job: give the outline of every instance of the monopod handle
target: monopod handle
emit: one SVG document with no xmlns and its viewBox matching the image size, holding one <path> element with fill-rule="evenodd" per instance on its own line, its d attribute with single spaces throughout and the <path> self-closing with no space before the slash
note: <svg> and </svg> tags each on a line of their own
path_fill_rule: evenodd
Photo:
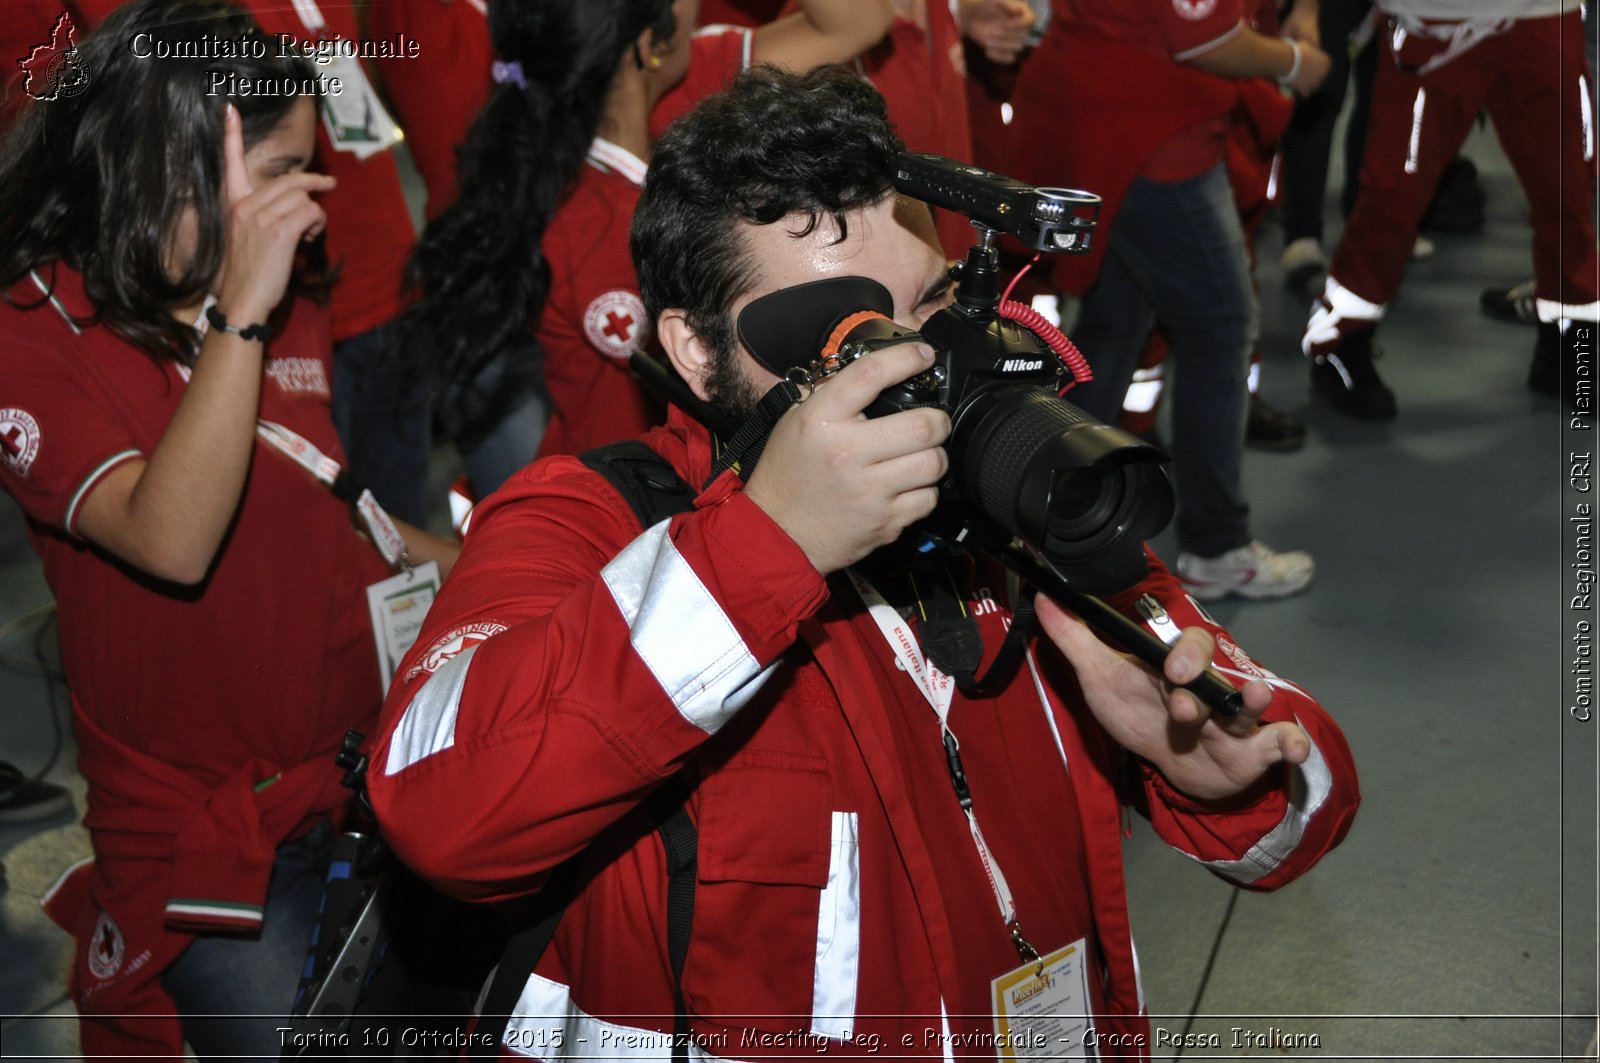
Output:
<svg viewBox="0 0 1600 1063">
<path fill-rule="evenodd" d="M 1169 646 L 1143 627 L 1097 598 L 1073 588 L 1065 577 L 1044 558 L 1014 544 L 1000 550 L 1000 559 L 1006 566 L 1084 621 L 1095 632 L 1126 652 L 1130 653 L 1160 673 L 1170 650 Z M 1229 718 L 1239 715 L 1244 706 L 1242 693 L 1209 666 L 1195 680 L 1182 685 L 1214 712 Z"/>
</svg>

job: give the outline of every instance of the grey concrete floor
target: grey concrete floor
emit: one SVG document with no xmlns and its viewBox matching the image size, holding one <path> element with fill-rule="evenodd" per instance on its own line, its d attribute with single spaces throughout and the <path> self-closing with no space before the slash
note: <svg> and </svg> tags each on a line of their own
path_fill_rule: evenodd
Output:
<svg viewBox="0 0 1600 1063">
<path fill-rule="evenodd" d="M 1280 285 L 1275 229 L 1261 236 L 1266 396 L 1310 421 L 1310 442 L 1297 454 L 1248 453 L 1245 473 L 1258 537 L 1279 548 L 1308 548 L 1319 562 L 1317 583 L 1304 596 L 1274 604 L 1227 603 L 1214 610 L 1252 654 L 1317 694 L 1341 719 L 1356 753 L 1366 800 L 1349 839 L 1310 876 L 1273 895 L 1239 893 L 1164 847 L 1141 824 L 1127 842 L 1128 876 L 1145 983 L 1163 1058 L 1577 1059 L 1597 1028 L 1597 725 L 1570 716 L 1575 626 L 1596 616 L 1567 607 L 1573 580 L 1568 451 L 1594 449 L 1585 437 L 1563 438 L 1559 405 L 1523 388 L 1533 329 L 1490 321 L 1476 310 L 1479 289 L 1518 281 L 1530 272 L 1524 200 L 1492 135 L 1478 133 L 1467 146 L 1490 191 L 1490 221 L 1482 234 L 1437 237 L 1437 254 L 1415 264 L 1382 332 L 1382 372 L 1400 398 L 1401 417 L 1391 425 L 1356 424 L 1311 401 L 1297 341 L 1307 308 Z M 38 898 L 62 869 L 89 852 L 79 818 L 84 789 L 66 728 L 65 691 L 29 663 L 42 645 L 47 669 L 55 657 L 49 592 L 24 537 L 18 508 L 6 497 L 0 504 L 0 755 L 72 789 L 78 811 L 36 823 L 0 825 L 0 853 L 10 884 L 0 895 L 0 1054 L 12 1059 L 73 1057 L 78 1050 L 73 1011 L 63 992 L 69 941 L 39 913 Z M 1169 1043 L 1184 1034 L 1204 1044 L 1179 1051 Z"/>
</svg>

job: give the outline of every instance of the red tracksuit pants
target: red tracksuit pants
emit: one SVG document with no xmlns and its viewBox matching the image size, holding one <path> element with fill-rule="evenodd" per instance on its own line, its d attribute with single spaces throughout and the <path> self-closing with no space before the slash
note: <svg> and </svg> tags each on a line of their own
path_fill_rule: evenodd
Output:
<svg viewBox="0 0 1600 1063">
<path fill-rule="evenodd" d="M 1398 291 L 1423 215 L 1446 166 L 1453 159 L 1480 112 L 1486 110 L 1529 201 L 1534 238 L 1533 255 L 1541 319 L 1574 318 L 1595 321 L 1598 311 L 1596 233 L 1592 212 L 1596 185 L 1594 116 L 1589 111 L 1581 16 L 1576 10 L 1560 16 L 1516 20 L 1507 31 L 1482 40 L 1442 65 L 1420 75 L 1402 68 L 1395 59 L 1392 35 L 1385 34 L 1385 57 L 1380 61 L 1360 178 L 1360 192 L 1330 266 L 1328 287 L 1307 331 L 1306 352 L 1313 355 L 1336 346 L 1339 333 L 1374 322 Z"/>
</svg>

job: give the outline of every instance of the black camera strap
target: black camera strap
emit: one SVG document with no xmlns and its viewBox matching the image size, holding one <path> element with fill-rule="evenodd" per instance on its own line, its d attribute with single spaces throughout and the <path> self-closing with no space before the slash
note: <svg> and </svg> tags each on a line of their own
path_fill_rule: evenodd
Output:
<svg viewBox="0 0 1600 1063">
<path fill-rule="evenodd" d="M 940 671 L 953 678 L 962 694 L 970 698 L 989 696 L 1007 684 L 1021 664 L 1034 619 L 1033 600 L 1035 589 L 1024 585 L 1013 608 L 1013 618 L 995 658 L 981 678 L 976 673 L 982 660 L 983 646 L 979 625 L 968 609 L 947 562 L 907 574 L 918 619 L 918 637 L 925 655 Z"/>
<path fill-rule="evenodd" d="M 907 573 L 907 579 L 918 616 L 918 637 L 925 655 L 939 670 L 955 679 L 964 692 L 963 677 L 969 684 L 982 659 L 983 644 L 979 625 L 968 609 L 948 565 L 942 564 L 933 568 Z"/>
<path fill-rule="evenodd" d="M 747 480 L 757 464 L 772 430 L 783 415 L 803 398 L 800 387 L 791 380 L 784 379 L 770 389 L 762 399 L 753 413 L 726 443 L 717 442 L 717 454 L 706 486 L 731 467 L 742 479 Z"/>
</svg>

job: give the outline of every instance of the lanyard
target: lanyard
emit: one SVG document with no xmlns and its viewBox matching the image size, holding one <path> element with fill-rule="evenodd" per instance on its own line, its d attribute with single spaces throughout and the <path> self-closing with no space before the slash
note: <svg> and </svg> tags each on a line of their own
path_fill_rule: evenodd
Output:
<svg viewBox="0 0 1600 1063">
<path fill-rule="evenodd" d="M 326 32 L 327 24 L 314 0 L 291 0 L 299 18 L 308 31 L 320 37 Z"/>
<path fill-rule="evenodd" d="M 852 584 L 898 660 L 938 717 L 941 738 L 949 771 L 980 861 L 996 899 L 1003 922 L 1020 954 L 1027 960 L 1041 962 L 1038 951 L 1022 937 L 1013 896 L 1004 875 L 983 836 L 975 812 L 972 797 L 960 758 L 958 741 L 950 727 L 948 719 L 955 689 L 955 682 L 926 659 L 909 625 L 869 582 L 853 569 L 846 569 Z"/>
<path fill-rule="evenodd" d="M 338 462 L 326 455 L 310 441 L 282 424 L 262 419 L 257 422 L 257 434 L 264 441 L 305 469 L 326 486 L 332 489 L 342 470 Z M 404 539 L 395 524 L 368 489 L 363 488 L 353 504 L 367 530 L 369 537 L 391 568 L 402 568 L 409 572 L 411 568 Z"/>
<path fill-rule="evenodd" d="M 589 160 L 619 174 L 637 186 L 642 187 L 644 183 L 648 164 L 622 147 L 597 136 L 588 148 L 587 156 Z"/>
<path fill-rule="evenodd" d="M 257 436 L 302 467 L 328 488 L 333 489 L 342 471 L 340 464 L 302 436 L 284 425 L 258 418 Z M 368 489 L 362 488 L 360 495 L 352 502 L 366 529 L 369 537 L 391 569 L 403 569 L 408 573 L 412 570 L 404 539 L 393 521 Z M 195 323 L 196 328 L 203 336 L 210 326 L 203 309 L 215 304 L 215 298 L 208 295 L 203 308 Z M 177 370 L 186 385 L 193 371 L 188 366 L 178 363 Z"/>
</svg>

